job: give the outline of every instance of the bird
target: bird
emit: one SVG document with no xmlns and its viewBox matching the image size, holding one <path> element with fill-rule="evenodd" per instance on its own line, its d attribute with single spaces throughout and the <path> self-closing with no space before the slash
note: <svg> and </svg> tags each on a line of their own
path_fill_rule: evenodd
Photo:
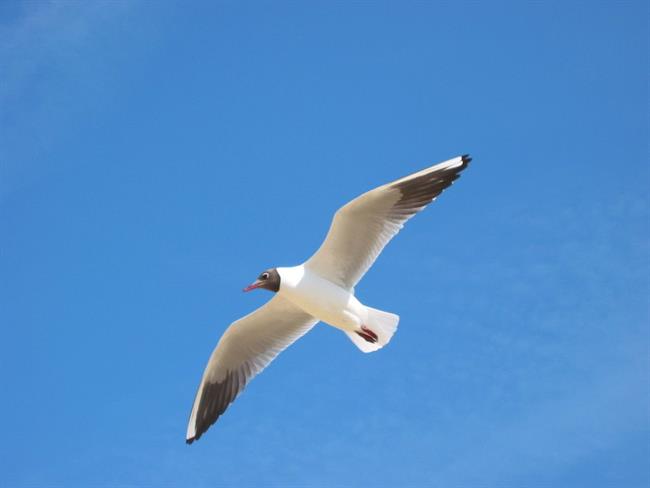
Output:
<svg viewBox="0 0 650 488">
<path fill-rule="evenodd" d="M 217 420 L 253 378 L 272 362 L 277 355 L 309 331 L 320 321 L 339 329 L 364 353 L 376 352 L 390 341 L 398 326 L 399 315 L 363 305 L 355 295 L 355 287 L 387 244 L 402 228 L 405 223 L 434 200 L 457 179 L 471 161 L 470 155 L 462 155 L 429 167 L 371 190 L 350 201 L 336 211 L 325 239 L 317 251 L 306 261 L 298 266 L 270 268 L 262 272 L 253 283 L 244 288 L 245 293 L 259 288 L 273 292 L 273 297 L 258 309 L 231 324 L 224 333 L 210 356 L 202 376 L 192 407 L 186 433 L 186 443 L 190 444 L 199 439 Z"/>
</svg>

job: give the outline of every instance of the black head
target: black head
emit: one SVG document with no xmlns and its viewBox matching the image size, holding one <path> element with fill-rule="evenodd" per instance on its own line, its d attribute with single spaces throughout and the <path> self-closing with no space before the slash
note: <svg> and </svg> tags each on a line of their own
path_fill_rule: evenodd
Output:
<svg viewBox="0 0 650 488">
<path fill-rule="evenodd" d="M 257 288 L 263 288 L 275 292 L 279 291 L 281 279 L 279 274 L 275 267 L 262 272 L 258 277 L 257 280 L 250 285 L 246 287 L 243 291 L 247 292 Z"/>
</svg>

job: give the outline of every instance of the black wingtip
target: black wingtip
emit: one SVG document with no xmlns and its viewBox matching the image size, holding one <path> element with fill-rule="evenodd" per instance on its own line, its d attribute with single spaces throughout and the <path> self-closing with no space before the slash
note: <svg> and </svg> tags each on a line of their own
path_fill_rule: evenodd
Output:
<svg viewBox="0 0 650 488">
<path fill-rule="evenodd" d="M 187 438 L 189 439 L 185 439 L 187 440 L 185 441 L 187 445 L 189 445 L 193 443 L 195 439 L 196 438 Z"/>
<path fill-rule="evenodd" d="M 472 160 L 472 159 L 469 154 L 465 154 L 461 156 L 463 163 L 465 166 L 469 164 Z"/>
</svg>

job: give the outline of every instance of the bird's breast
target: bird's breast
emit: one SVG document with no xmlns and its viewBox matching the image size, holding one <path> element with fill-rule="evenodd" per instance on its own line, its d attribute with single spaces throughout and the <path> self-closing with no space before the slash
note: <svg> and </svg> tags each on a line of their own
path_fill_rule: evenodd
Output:
<svg viewBox="0 0 650 488">
<path fill-rule="evenodd" d="M 354 296 L 353 292 L 343 288 L 319 276 L 303 266 L 291 268 L 277 268 L 281 276 L 280 294 L 311 315 L 333 326 L 347 330 L 355 330 L 365 319 L 366 312 L 364 307 Z"/>
</svg>

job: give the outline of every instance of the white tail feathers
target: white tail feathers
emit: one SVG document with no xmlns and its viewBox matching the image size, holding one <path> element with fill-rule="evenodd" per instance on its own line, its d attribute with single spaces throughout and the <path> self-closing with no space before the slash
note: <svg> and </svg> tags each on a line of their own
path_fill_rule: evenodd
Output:
<svg viewBox="0 0 650 488">
<path fill-rule="evenodd" d="M 345 332 L 348 336 L 357 347 L 362 351 L 366 353 L 375 351 L 382 348 L 389 342 L 396 330 L 399 322 L 399 316 L 395 314 L 368 307 L 366 307 L 368 312 L 368 323 L 364 325 L 367 331 L 361 330 L 358 332 Z"/>
</svg>

